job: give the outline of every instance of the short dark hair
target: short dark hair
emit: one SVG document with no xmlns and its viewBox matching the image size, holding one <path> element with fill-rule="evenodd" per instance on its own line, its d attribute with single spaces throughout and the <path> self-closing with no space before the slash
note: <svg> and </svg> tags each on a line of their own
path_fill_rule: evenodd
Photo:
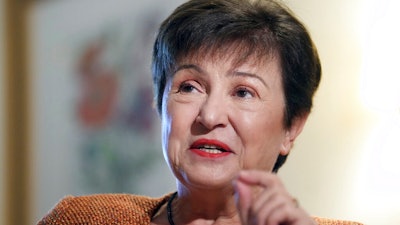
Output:
<svg viewBox="0 0 400 225">
<path fill-rule="evenodd" d="M 154 44 L 152 63 L 152 72 L 157 110 L 161 113 L 163 94 L 167 80 L 172 76 L 176 65 L 180 59 L 191 56 L 201 56 L 209 52 L 218 53 L 222 51 L 229 51 L 236 47 L 237 58 L 238 62 L 246 59 L 251 56 L 258 58 L 264 58 L 269 55 L 278 55 L 281 64 L 283 89 L 285 97 L 284 126 L 290 128 L 294 120 L 309 113 L 312 107 L 312 98 L 319 84 L 321 76 L 321 67 L 319 57 L 314 44 L 306 28 L 285 5 L 273 0 L 190 0 L 177 8 L 161 25 Z M 285 161 L 287 156 L 280 155 L 273 169 L 276 173 Z"/>
</svg>

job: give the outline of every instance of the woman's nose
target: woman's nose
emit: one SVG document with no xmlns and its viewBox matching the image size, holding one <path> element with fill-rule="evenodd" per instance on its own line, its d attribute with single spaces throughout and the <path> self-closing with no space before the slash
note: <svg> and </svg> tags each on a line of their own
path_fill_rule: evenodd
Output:
<svg viewBox="0 0 400 225">
<path fill-rule="evenodd" d="M 224 127 L 227 125 L 228 121 L 228 108 L 226 100 L 224 100 L 223 96 L 219 93 L 213 93 L 208 95 L 204 102 L 200 107 L 199 112 L 199 114 L 197 118 L 197 122 L 201 123 L 203 126 L 209 130 L 211 130 L 217 127 Z"/>
</svg>

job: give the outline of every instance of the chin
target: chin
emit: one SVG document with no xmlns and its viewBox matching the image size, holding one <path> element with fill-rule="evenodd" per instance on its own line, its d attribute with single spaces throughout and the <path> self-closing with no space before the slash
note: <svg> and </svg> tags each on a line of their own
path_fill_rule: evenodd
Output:
<svg viewBox="0 0 400 225">
<path fill-rule="evenodd" d="M 230 187 L 232 187 L 232 180 L 235 178 L 238 171 L 229 171 L 221 169 L 217 169 L 215 170 L 211 168 L 207 168 L 203 169 L 194 169 L 187 172 L 176 177 L 184 186 L 193 187 L 201 189 L 220 189 Z"/>
</svg>

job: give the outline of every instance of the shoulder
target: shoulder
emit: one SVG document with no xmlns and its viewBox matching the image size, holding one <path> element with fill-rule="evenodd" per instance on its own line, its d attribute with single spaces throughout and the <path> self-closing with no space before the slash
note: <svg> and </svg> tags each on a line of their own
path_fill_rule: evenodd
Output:
<svg viewBox="0 0 400 225">
<path fill-rule="evenodd" d="M 317 217 L 313 217 L 313 218 L 317 223 L 319 225 L 364 225 L 361 223 L 350 221 L 342 220 L 332 219 Z"/>
<path fill-rule="evenodd" d="M 77 196 L 68 196 L 64 198 L 38 223 L 39 225 L 50 224 L 56 225 L 57 224 L 149 224 L 152 216 L 159 207 L 166 202 L 170 195 L 169 194 L 159 198 L 153 198 L 145 196 L 126 194 L 95 194 L 97 195 Z"/>
</svg>

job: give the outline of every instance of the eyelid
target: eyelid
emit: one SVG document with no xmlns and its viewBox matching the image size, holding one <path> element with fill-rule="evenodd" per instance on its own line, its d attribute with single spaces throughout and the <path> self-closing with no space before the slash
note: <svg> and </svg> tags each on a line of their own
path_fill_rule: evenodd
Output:
<svg viewBox="0 0 400 225">
<path fill-rule="evenodd" d="M 251 97 L 257 97 L 258 95 L 258 93 L 253 88 L 246 86 L 241 85 L 237 87 L 234 92 L 237 93 L 239 91 L 246 91 L 249 95 L 250 93 Z"/>
<path fill-rule="evenodd" d="M 190 86 L 198 92 L 202 93 L 203 92 L 202 90 L 202 86 L 198 81 L 194 80 L 186 80 L 182 82 L 181 81 L 178 87 L 177 93 L 178 92 L 188 93 L 189 92 L 182 91 L 182 88 Z"/>
</svg>

